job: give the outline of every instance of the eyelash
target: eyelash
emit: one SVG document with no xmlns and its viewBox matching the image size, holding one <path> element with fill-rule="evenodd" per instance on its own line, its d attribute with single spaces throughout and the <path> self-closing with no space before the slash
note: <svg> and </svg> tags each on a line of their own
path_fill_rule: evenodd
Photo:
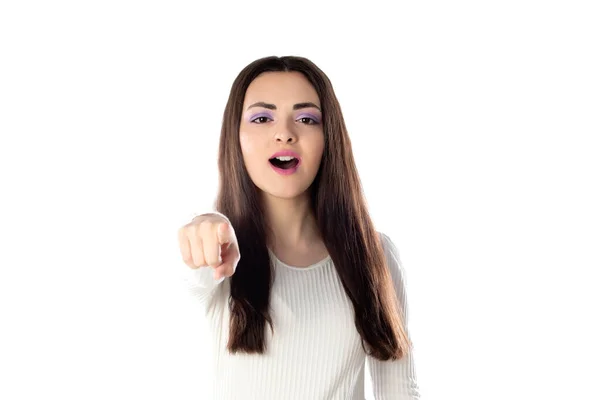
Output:
<svg viewBox="0 0 600 400">
<path fill-rule="evenodd" d="M 319 123 L 318 121 L 310 117 L 303 117 L 298 120 L 301 120 L 307 119 L 313 122 L 310 123 L 305 123 L 305 125 L 315 125 Z M 261 118 L 271 119 L 265 116 L 260 116 L 250 120 L 251 123 L 263 124 L 255 122 L 257 120 Z"/>
</svg>

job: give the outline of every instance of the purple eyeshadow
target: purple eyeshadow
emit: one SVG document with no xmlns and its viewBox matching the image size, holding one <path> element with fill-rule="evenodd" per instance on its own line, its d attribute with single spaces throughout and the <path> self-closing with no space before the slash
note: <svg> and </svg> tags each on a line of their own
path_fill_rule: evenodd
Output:
<svg viewBox="0 0 600 400">
<path fill-rule="evenodd" d="M 310 118 L 314 120 L 315 122 L 320 123 L 320 118 L 315 115 L 307 113 L 303 114 L 302 113 L 299 117 L 298 115 L 298 119 L 303 118 Z"/>
<path fill-rule="evenodd" d="M 259 114 L 254 114 L 249 117 L 248 120 L 248 121 L 252 121 L 257 118 L 261 117 L 265 117 L 270 119 L 274 119 L 273 118 L 270 114 L 266 113 L 257 113 Z"/>
</svg>

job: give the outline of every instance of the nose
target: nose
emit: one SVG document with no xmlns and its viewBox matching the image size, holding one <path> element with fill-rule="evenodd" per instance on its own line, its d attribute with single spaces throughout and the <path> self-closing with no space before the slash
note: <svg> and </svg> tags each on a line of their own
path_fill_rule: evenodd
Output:
<svg viewBox="0 0 600 400">
<path fill-rule="evenodd" d="M 284 130 L 278 132 L 275 136 L 275 137 L 278 142 L 293 143 L 296 141 L 296 135 L 292 132 L 288 130 L 284 129 Z"/>
</svg>

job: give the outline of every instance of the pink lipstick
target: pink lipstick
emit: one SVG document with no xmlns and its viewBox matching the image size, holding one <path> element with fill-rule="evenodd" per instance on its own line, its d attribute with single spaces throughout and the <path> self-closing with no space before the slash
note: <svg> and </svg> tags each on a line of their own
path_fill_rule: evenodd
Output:
<svg viewBox="0 0 600 400">
<path fill-rule="evenodd" d="M 275 153 L 269 158 L 269 162 L 274 171 L 282 175 L 290 175 L 295 173 L 301 163 L 301 158 L 298 153 L 293 151 L 287 150 L 285 151 L 280 151 Z"/>
</svg>

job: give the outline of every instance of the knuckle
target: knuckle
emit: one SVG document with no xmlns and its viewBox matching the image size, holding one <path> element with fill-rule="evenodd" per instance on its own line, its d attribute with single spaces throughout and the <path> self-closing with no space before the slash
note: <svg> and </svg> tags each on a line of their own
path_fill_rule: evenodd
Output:
<svg viewBox="0 0 600 400">
<path fill-rule="evenodd" d="M 190 238 L 195 234 L 195 230 L 193 226 L 194 225 L 187 225 L 182 228 L 182 235 L 185 237 Z"/>
<path fill-rule="evenodd" d="M 214 257 L 210 257 L 206 259 L 206 264 L 210 266 L 216 266 L 218 264 L 215 259 Z"/>
<path fill-rule="evenodd" d="M 188 237 L 188 227 L 187 225 L 182 227 L 178 230 L 178 236 L 180 239 L 184 239 Z"/>
<path fill-rule="evenodd" d="M 198 230 L 200 234 L 203 238 L 211 236 L 213 233 L 213 224 L 209 222 L 205 222 L 198 226 Z"/>
<path fill-rule="evenodd" d="M 190 229 L 196 234 L 200 234 L 203 230 L 203 225 L 202 223 L 198 223 L 191 226 Z"/>
<path fill-rule="evenodd" d="M 201 250 L 197 247 L 194 247 L 192 251 L 192 257 L 191 255 L 192 260 L 195 265 L 200 266 L 204 264 L 204 256 Z"/>
<path fill-rule="evenodd" d="M 212 224 L 211 220 L 207 218 L 202 218 L 204 219 L 200 219 L 197 225 L 203 228 L 210 227 Z"/>
</svg>

